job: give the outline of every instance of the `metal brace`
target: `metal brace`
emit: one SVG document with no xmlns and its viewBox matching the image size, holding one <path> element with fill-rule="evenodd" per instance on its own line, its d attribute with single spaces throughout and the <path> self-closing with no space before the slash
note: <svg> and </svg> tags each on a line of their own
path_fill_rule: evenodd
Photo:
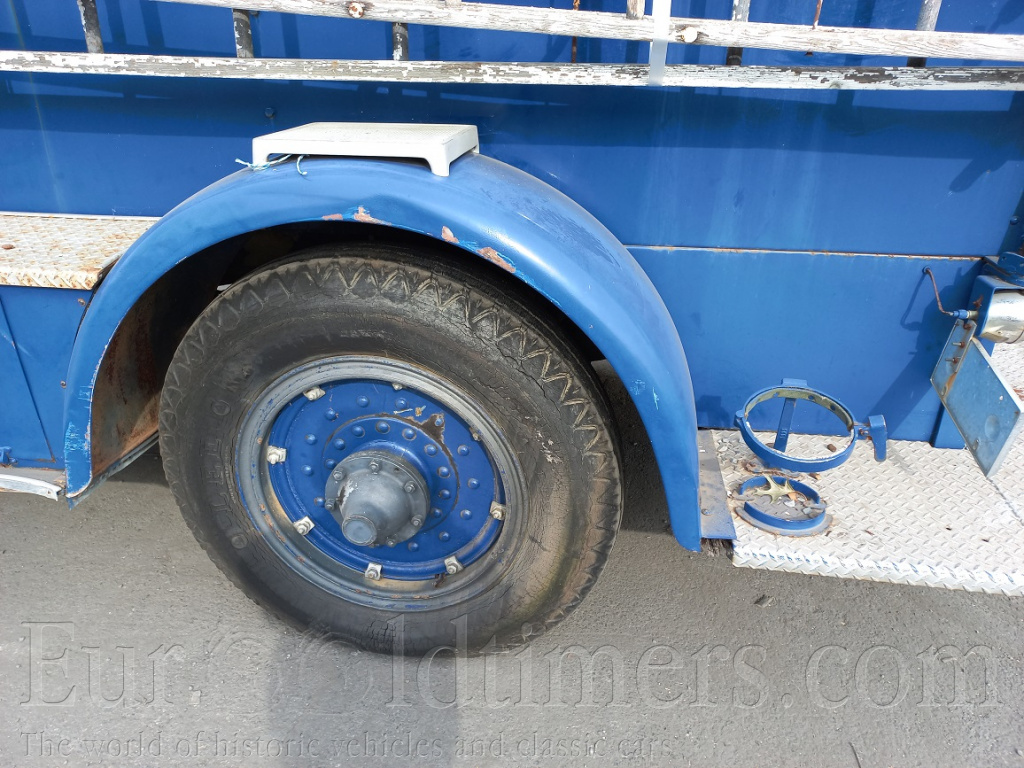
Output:
<svg viewBox="0 0 1024 768">
<path fill-rule="evenodd" d="M 818 472 L 834 468 L 845 462 L 851 456 L 858 437 L 868 439 L 872 442 L 876 461 L 884 461 L 887 455 L 887 429 L 884 416 L 871 416 L 866 424 L 858 423 L 848 408 L 836 399 L 809 387 L 806 381 L 797 379 L 783 379 L 781 386 L 768 388 L 755 393 L 735 416 L 735 423 L 744 441 L 766 467 L 798 472 Z M 829 410 L 839 418 L 849 431 L 849 443 L 844 450 L 833 455 L 817 458 L 805 458 L 790 456 L 785 453 L 787 447 L 797 400 L 805 400 Z M 773 448 L 756 438 L 748 416 L 757 405 L 780 397 L 785 398 Z"/>
</svg>

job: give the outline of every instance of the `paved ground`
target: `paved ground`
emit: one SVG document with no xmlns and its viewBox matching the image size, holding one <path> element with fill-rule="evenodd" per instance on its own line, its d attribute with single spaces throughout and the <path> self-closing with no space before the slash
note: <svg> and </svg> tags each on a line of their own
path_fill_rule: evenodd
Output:
<svg viewBox="0 0 1024 768">
<path fill-rule="evenodd" d="M 844 766 L 1024 766 L 1024 599 L 737 569 L 723 556 L 687 554 L 671 538 L 652 457 L 637 435 L 636 416 L 617 389 L 617 409 L 626 433 L 628 486 L 625 524 L 601 581 L 580 610 L 558 628 L 515 656 L 399 662 L 359 652 L 282 626 L 232 588 L 194 543 L 171 500 L 157 455 L 146 455 L 72 512 L 38 499 L 0 495 L 0 765 L 266 765 L 415 765 Z"/>
</svg>

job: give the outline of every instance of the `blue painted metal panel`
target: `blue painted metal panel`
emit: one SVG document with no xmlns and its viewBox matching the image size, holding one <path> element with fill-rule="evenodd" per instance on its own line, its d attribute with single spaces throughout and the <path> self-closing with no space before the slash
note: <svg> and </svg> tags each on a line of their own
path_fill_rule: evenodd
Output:
<svg viewBox="0 0 1024 768">
<path fill-rule="evenodd" d="M 840 254 L 688 249 L 631 248 L 633 254 L 658 287 L 676 323 L 690 363 L 700 426 L 731 427 L 734 415 L 752 393 L 788 377 L 801 378 L 842 401 L 862 420 L 873 414 L 884 414 L 893 439 L 928 440 L 935 429 L 940 403 L 928 380 L 953 322 L 938 312 L 929 280 L 921 271 L 928 266 L 934 271 L 945 306 L 966 307 L 973 281 L 981 269 L 978 260 Z M 834 434 L 844 431 L 838 421 L 821 409 L 797 410 L 794 431 Z M 766 405 L 755 412 L 754 428 L 775 429 L 780 414 Z"/>
<path fill-rule="evenodd" d="M 1024 95 L 1003 93 L 857 93 L 558 87 L 226 82 L 137 78 L 9 75 L 0 79 L 0 110 L 13 183 L 0 188 L 0 209 L 110 213 L 162 214 L 192 193 L 231 171 L 235 157 L 248 157 L 251 136 L 320 119 L 468 123 L 479 125 L 483 152 L 536 175 L 581 203 L 626 244 L 739 248 L 973 255 L 997 252 L 1024 187 Z M 228 11 L 126 0 L 99 4 L 109 51 L 231 55 L 232 43 Z M 257 52 L 262 55 L 388 57 L 388 25 L 263 14 L 256 19 Z M 431 58 L 566 61 L 570 49 L 566 38 L 416 27 L 411 32 L 412 57 Z M 56 0 L 28 4 L 19 0 L 0 9 L 0 46 L 82 49 L 82 36 L 74 8 Z M 945 0 L 940 28 L 1024 33 L 1024 15 L 1012 13 L 1012 3 Z M 912 27 L 917 2 L 828 1 L 823 18 L 830 23 Z M 580 40 L 580 60 L 608 62 L 646 59 L 646 45 Z M 748 63 L 885 63 L 881 57 L 820 56 L 747 50 Z M 808 24 L 813 2 L 755 3 L 755 17 Z M 676 0 L 673 13 L 728 17 L 728 0 Z M 723 61 L 723 48 L 671 46 L 670 62 Z M 612 0 L 596 0 L 588 9 L 622 9 Z"/>
<path fill-rule="evenodd" d="M 37 406 L 45 436 L 53 452 L 58 467 L 63 465 L 65 382 L 77 331 L 91 295 L 88 291 L 2 286 L 0 290 L 8 315 L 8 321 L 17 341 L 30 391 Z"/>
<path fill-rule="evenodd" d="M 21 350 L 8 322 L 5 306 L 8 290 L 0 286 L 0 449 L 4 449 L 2 461 L 15 460 L 18 466 L 53 465 L 53 456 L 42 429 L 37 408 L 24 373 Z"/>
<path fill-rule="evenodd" d="M 685 356 L 671 317 L 650 281 L 624 247 L 595 219 L 569 199 L 529 175 L 482 155 L 468 155 L 452 164 L 450 177 L 435 176 L 421 163 L 366 160 L 317 159 L 304 161 L 302 176 L 291 163 L 262 171 L 240 171 L 188 200 L 157 223 L 130 248 L 102 282 L 83 320 L 69 370 L 66 449 L 69 497 L 81 494 L 92 480 L 90 433 L 92 394 L 100 360 L 121 319 L 150 283 L 192 253 L 238 234 L 283 223 L 302 220 L 349 220 L 368 215 L 397 227 L 437 237 L 446 226 L 469 252 L 494 249 L 489 255 L 553 302 L 592 339 L 627 383 L 652 441 L 666 488 L 674 532 L 684 547 L 699 548 L 698 467 L 694 406 Z"/>
</svg>

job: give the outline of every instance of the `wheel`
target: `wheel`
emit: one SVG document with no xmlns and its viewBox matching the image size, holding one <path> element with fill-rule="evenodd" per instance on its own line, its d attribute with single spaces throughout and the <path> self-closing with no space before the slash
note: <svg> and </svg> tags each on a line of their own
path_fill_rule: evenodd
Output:
<svg viewBox="0 0 1024 768">
<path fill-rule="evenodd" d="M 577 605 L 592 586 L 609 552 L 621 513 L 620 471 L 608 406 L 589 366 L 524 293 L 449 263 L 401 248 L 350 245 L 313 249 L 250 277 L 226 290 L 196 321 L 175 353 L 163 390 L 159 436 L 168 481 L 188 525 L 211 557 L 250 597 L 279 615 L 374 651 L 420 653 L 444 644 L 476 651 L 492 640 L 496 647 L 512 645 L 555 624 Z"/>
</svg>

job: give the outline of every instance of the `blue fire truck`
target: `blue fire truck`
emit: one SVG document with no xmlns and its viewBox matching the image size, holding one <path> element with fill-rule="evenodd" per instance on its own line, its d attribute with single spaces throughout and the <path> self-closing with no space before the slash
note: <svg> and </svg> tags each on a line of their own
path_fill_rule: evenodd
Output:
<svg viewBox="0 0 1024 768">
<path fill-rule="evenodd" d="M 623 494 L 617 428 L 593 363 L 605 359 L 628 390 L 655 452 L 675 537 L 686 548 L 737 536 L 729 509 L 713 509 L 715 451 L 704 430 L 738 427 L 772 475 L 754 473 L 771 503 L 801 497 L 793 473 L 833 467 L 847 450 L 817 462 L 785 454 L 789 432 L 869 439 L 881 459 L 888 439 L 967 449 L 991 475 L 1011 448 L 1022 406 L 988 354 L 1024 334 L 1024 8 L 1013 0 L 651 0 L 553 0 L 548 4 L 438 0 L 241 0 L 11 0 L 0 11 L 0 487 L 76 503 L 158 440 L 169 485 L 199 543 L 234 582 L 270 611 L 375 650 L 391 650 L 398 632 L 408 653 L 451 642 L 512 644 L 554 625 L 579 603 L 597 579 L 619 524 Z M 759 434 L 782 420 L 774 444 Z"/>
</svg>

